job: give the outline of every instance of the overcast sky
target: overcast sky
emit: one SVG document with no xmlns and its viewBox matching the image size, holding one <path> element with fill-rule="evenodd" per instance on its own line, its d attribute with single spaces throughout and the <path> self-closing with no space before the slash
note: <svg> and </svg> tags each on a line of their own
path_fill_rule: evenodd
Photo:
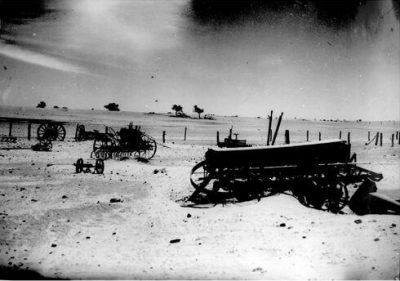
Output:
<svg viewBox="0 0 400 281">
<path fill-rule="evenodd" d="M 212 15 L 212 7 L 203 11 L 196 4 L 196 0 L 52 0 L 40 2 L 38 7 L 27 6 L 28 13 L 19 13 L 15 7 L 3 7 L 0 35 L 0 105 L 34 106 L 43 99 L 49 106 L 57 105 L 73 108 L 102 109 L 110 101 L 120 104 L 120 110 L 168 112 L 173 104 L 181 104 L 185 112 L 191 113 L 194 104 L 205 109 L 205 113 L 224 115 L 265 116 L 272 109 L 289 117 L 379 120 L 400 120 L 400 57 L 399 20 L 392 0 L 370 1 L 358 6 L 353 18 L 331 23 L 323 19 L 314 6 L 292 5 L 276 8 L 256 6 L 251 12 L 231 11 L 225 2 L 217 9 L 225 9 L 223 14 Z"/>
</svg>

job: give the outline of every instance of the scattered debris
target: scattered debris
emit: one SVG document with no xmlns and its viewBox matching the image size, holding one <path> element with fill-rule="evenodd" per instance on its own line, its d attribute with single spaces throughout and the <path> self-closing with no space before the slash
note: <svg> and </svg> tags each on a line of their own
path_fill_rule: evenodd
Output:
<svg viewBox="0 0 400 281">
<path fill-rule="evenodd" d="M 123 202 L 123 200 L 119 198 L 111 198 L 110 201 L 110 203 L 119 203 Z"/>
</svg>

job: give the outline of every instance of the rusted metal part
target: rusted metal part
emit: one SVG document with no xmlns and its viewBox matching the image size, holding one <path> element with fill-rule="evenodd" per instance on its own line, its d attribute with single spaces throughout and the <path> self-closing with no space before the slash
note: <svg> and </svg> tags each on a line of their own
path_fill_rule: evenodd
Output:
<svg viewBox="0 0 400 281">
<path fill-rule="evenodd" d="M 88 173 L 103 174 L 104 172 L 104 161 L 101 159 L 96 159 L 95 163 L 94 165 L 90 163 L 84 163 L 84 162 L 82 158 L 79 158 L 75 164 L 74 162 L 74 165 L 76 169 L 76 173 L 82 173 L 80 172 Z M 93 173 L 92 171 L 91 169 L 93 169 Z"/>
<path fill-rule="evenodd" d="M 294 144 L 282 146 L 269 146 L 246 148 L 238 148 L 222 149 L 216 148 L 210 149 L 206 152 L 204 161 L 197 164 L 192 168 L 190 180 L 195 190 L 190 199 L 195 202 L 206 197 L 240 201 L 253 199 L 283 192 L 291 194 L 306 206 L 336 213 L 343 209 L 348 204 L 349 198 L 348 187 L 361 183 L 366 180 L 378 181 L 382 179 L 382 175 L 360 167 L 351 162 L 350 145 L 341 139 L 310 143 Z"/>
<path fill-rule="evenodd" d="M 42 139 L 44 140 L 40 140 L 40 142 L 36 144 L 31 146 L 31 149 L 35 151 L 43 151 L 48 152 L 52 151 L 52 142 L 50 140 Z"/>
<path fill-rule="evenodd" d="M 228 148 L 245 147 L 249 147 L 252 146 L 248 144 L 247 145 L 246 140 L 242 140 L 238 139 L 238 133 L 235 133 L 235 138 L 232 138 L 232 132 L 233 128 L 231 128 L 229 134 L 227 138 L 225 138 L 223 142 L 220 142 L 217 138 L 217 146 L 221 148 L 225 147 Z"/>
</svg>

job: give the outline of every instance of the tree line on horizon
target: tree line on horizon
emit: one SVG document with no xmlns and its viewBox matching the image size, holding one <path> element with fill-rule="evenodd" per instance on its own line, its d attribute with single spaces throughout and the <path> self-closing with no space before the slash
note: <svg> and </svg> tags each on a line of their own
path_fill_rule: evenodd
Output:
<svg viewBox="0 0 400 281">
<path fill-rule="evenodd" d="M 186 117 L 188 116 L 183 112 L 183 107 L 180 105 L 174 104 L 171 109 L 175 111 L 175 116 Z M 198 114 L 199 119 L 201 119 L 201 115 L 204 111 L 205 110 L 201 108 L 196 105 L 194 105 L 193 109 L 193 113 L 194 112 Z"/>
</svg>

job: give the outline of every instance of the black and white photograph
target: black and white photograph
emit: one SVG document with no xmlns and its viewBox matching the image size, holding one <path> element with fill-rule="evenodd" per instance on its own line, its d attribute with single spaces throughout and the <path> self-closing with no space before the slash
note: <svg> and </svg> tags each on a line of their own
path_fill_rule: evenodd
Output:
<svg viewBox="0 0 400 281">
<path fill-rule="evenodd" d="M 0 0 L 0 280 L 66 279 L 143 280 L 400 280 L 400 0 Z"/>
</svg>

